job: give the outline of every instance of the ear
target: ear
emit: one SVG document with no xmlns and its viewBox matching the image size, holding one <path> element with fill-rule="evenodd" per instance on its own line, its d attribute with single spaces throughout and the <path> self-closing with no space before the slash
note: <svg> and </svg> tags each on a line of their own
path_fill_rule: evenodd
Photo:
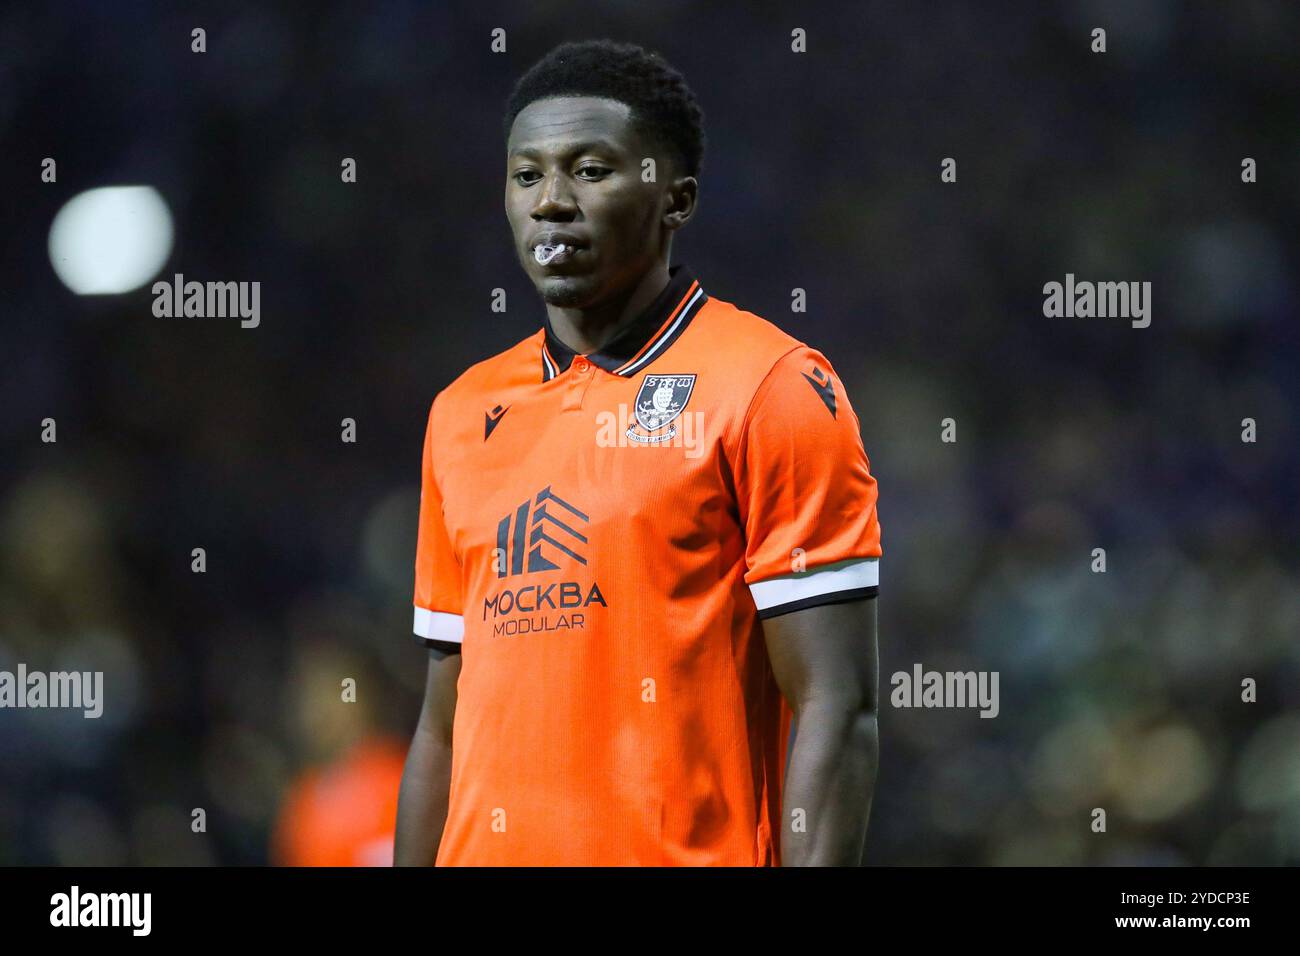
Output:
<svg viewBox="0 0 1300 956">
<path fill-rule="evenodd" d="M 685 225 L 694 214 L 698 203 L 698 181 L 693 176 L 680 176 L 673 179 L 666 193 L 666 209 L 664 215 L 664 223 L 667 228 L 674 231 Z"/>
</svg>

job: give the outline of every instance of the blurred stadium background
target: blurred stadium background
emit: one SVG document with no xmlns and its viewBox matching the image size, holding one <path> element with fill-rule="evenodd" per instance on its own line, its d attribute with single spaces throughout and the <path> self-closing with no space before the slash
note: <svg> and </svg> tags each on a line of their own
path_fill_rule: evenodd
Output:
<svg viewBox="0 0 1300 956">
<path fill-rule="evenodd" d="M 542 308 L 512 257 L 502 203 L 501 107 L 514 77 L 559 40 L 606 35 L 656 48 L 688 76 L 707 114 L 701 213 L 675 244 L 710 292 L 771 319 L 828 354 L 850 388 L 879 486 L 885 555 L 881 606 L 882 767 L 867 856 L 875 864 L 1271 864 L 1300 862 L 1299 316 L 1300 7 L 1289 3 L 820 4 L 484 4 L 29 4 L 0 10 L 0 159 L 5 191 L 0 293 L 0 669 L 103 669 L 107 702 L 99 721 L 60 711 L 0 710 L 0 864 L 384 863 L 397 777 L 420 702 L 425 656 L 409 635 L 421 435 L 430 398 L 465 367 L 534 331 Z M 158 278 L 262 282 L 262 321 L 154 318 L 149 283 L 128 294 L 78 295 L 55 274 L 48 245 L 56 213 L 77 194 L 102 186 L 151 186 L 165 205 Z M 999 670 L 1001 715 L 889 708 L 889 675 L 919 662 L 932 669 Z M 1144 331 L 1121 319 L 1044 319 L 1041 286 L 1065 276 L 1153 282 L 1154 320 Z M 111 236 L 148 261 L 139 222 Z M 339 703 L 340 677 L 357 678 L 358 703 Z M 1107 28 L 1109 53 L 1088 52 L 1092 27 Z M 1089 832 L 1091 808 L 1108 808 L 1108 833 Z M 945 156 L 958 159 L 958 185 L 938 182 Z M 789 53 L 792 28 L 808 30 L 808 54 Z M 809 312 L 790 314 L 793 287 L 807 289 Z M 493 288 L 508 290 L 508 314 L 489 311 Z M 1259 702 L 1240 703 L 1244 677 L 1259 681 Z M 358 182 L 340 183 L 342 158 L 358 160 Z M 1245 156 L 1258 160 L 1259 183 L 1240 182 Z M 1107 574 L 1090 572 L 1092 548 L 1107 549 Z M 207 549 L 207 573 L 190 573 L 193 547 Z M 357 420 L 357 444 L 339 442 L 343 418 Z M 957 420 L 958 442 L 938 441 L 944 417 Z M 1240 441 L 1242 418 L 1258 420 L 1258 442 Z M 190 52 L 192 28 L 207 30 L 207 53 Z M 507 30 L 507 53 L 489 52 L 494 27 Z M 57 420 L 57 444 L 40 442 L 44 418 Z M 190 833 L 194 807 L 207 810 L 207 832 Z M 43 158 L 57 160 L 57 183 L 40 181 Z"/>
</svg>

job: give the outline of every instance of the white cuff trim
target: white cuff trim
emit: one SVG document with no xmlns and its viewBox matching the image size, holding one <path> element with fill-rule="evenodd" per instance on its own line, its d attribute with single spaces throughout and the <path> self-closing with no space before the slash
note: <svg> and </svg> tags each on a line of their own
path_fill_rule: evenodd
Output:
<svg viewBox="0 0 1300 956">
<path fill-rule="evenodd" d="M 462 615 L 430 610 L 416 606 L 414 610 L 413 630 L 416 635 L 428 639 L 456 643 L 463 643 L 464 620 Z"/>
<path fill-rule="evenodd" d="M 821 566 L 817 568 L 756 582 L 749 585 L 755 604 L 760 611 L 804 601 L 839 592 L 856 590 L 878 586 L 879 572 L 879 558 L 856 558 Z"/>
</svg>

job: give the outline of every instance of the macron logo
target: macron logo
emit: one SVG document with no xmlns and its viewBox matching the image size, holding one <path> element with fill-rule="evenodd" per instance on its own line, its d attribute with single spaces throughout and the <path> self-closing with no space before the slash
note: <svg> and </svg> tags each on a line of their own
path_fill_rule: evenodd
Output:
<svg viewBox="0 0 1300 956">
<path fill-rule="evenodd" d="M 498 404 L 491 412 L 485 413 L 485 423 L 484 442 L 488 439 L 504 416 L 509 409 Z"/>
<path fill-rule="evenodd" d="M 836 401 L 833 384 L 827 375 L 819 368 L 814 366 L 813 375 L 803 373 L 804 377 L 810 384 L 826 406 L 834 419 L 836 416 Z"/>
</svg>

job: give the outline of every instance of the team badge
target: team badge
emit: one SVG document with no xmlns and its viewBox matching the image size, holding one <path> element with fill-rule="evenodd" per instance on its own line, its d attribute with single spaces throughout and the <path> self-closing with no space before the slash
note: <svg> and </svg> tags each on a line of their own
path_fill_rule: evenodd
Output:
<svg viewBox="0 0 1300 956">
<path fill-rule="evenodd" d="M 628 439 L 643 443 L 658 443 L 670 440 L 678 434 L 674 423 L 690 399 L 697 375 L 693 374 L 647 374 L 642 381 L 634 406 L 635 421 L 626 432 Z"/>
</svg>

